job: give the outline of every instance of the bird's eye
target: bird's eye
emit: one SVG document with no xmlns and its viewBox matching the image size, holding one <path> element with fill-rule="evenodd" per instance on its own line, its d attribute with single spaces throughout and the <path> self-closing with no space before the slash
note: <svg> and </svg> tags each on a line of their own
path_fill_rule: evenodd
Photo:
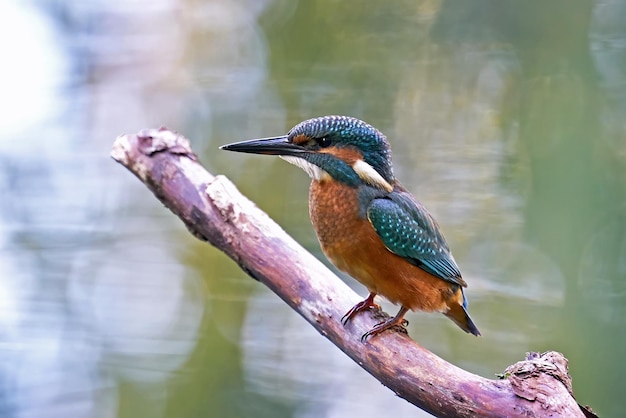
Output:
<svg viewBox="0 0 626 418">
<path fill-rule="evenodd" d="M 316 140 L 318 145 L 323 148 L 327 147 L 331 145 L 331 141 L 330 139 L 326 137 L 321 137 L 323 138 L 317 138 Z"/>
</svg>

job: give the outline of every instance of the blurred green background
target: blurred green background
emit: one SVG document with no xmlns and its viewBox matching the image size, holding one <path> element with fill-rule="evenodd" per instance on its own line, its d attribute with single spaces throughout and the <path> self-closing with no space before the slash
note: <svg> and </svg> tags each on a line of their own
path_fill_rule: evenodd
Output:
<svg viewBox="0 0 626 418">
<path fill-rule="evenodd" d="M 190 0 L 5 0 L 0 3 L 0 93 L 0 416 L 7 417 L 328 417 L 426 416 L 363 372 L 260 284 L 250 279 L 218 251 L 198 241 L 132 175 L 108 157 L 116 135 L 165 125 L 188 136 L 210 172 L 225 174 L 307 248 L 323 259 L 308 219 L 306 174 L 275 158 L 226 153 L 216 149 L 226 142 L 282 134 L 302 119 L 329 114 L 345 114 L 363 119 L 385 132 L 392 145 L 396 176 L 436 215 L 469 285 L 470 312 L 484 336 L 473 339 L 441 315 L 409 314 L 411 337 L 448 361 L 491 379 L 529 351 L 558 350 L 568 356 L 576 397 L 603 416 L 620 416 L 626 407 L 623 379 L 626 369 L 626 43 L 626 1 L 402 0 L 398 1 Z M 349 277 L 341 276 L 363 296 L 366 291 Z"/>
</svg>

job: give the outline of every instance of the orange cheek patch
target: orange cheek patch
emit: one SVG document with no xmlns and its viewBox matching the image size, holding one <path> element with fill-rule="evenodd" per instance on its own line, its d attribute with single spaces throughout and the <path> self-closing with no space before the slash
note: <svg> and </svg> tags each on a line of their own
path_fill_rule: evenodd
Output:
<svg viewBox="0 0 626 418">
<path fill-rule="evenodd" d="M 309 137 L 308 137 L 305 135 L 300 134 L 300 135 L 295 136 L 292 141 L 293 144 L 300 145 L 304 145 L 308 143 L 313 140 Z"/>
<path fill-rule="evenodd" d="M 362 155 L 357 149 L 344 147 L 340 148 L 334 147 L 330 147 L 328 148 L 324 148 L 319 150 L 320 153 L 326 153 L 331 154 L 342 160 L 351 166 L 357 161 L 363 159 Z"/>
</svg>

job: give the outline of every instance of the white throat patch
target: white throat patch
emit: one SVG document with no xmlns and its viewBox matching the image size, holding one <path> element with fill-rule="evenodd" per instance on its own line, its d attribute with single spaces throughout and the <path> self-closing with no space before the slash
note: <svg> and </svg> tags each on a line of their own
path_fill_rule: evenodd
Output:
<svg viewBox="0 0 626 418">
<path fill-rule="evenodd" d="M 371 186 L 391 192 L 393 190 L 393 186 L 386 181 L 372 166 L 364 161 L 359 159 L 352 166 L 353 169 L 358 176 L 365 182 Z M 319 181 L 329 178 L 330 176 L 326 171 L 315 165 L 301 158 L 292 156 L 280 156 L 280 158 L 302 169 L 313 179 Z"/>
<path fill-rule="evenodd" d="M 292 156 L 280 156 L 280 158 L 302 169 L 313 179 L 319 181 L 330 176 L 328 173 L 319 167 L 301 158 Z"/>
<path fill-rule="evenodd" d="M 353 169 L 362 180 L 371 186 L 375 187 L 391 192 L 393 188 L 372 166 L 363 160 L 359 159 L 352 166 Z"/>
</svg>

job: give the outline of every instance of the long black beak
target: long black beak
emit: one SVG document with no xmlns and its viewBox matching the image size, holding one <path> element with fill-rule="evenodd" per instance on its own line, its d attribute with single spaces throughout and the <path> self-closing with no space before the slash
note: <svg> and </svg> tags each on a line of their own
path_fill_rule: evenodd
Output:
<svg viewBox="0 0 626 418">
<path fill-rule="evenodd" d="M 295 156 L 306 152 L 306 150 L 302 147 L 289 142 L 287 136 L 282 136 L 278 137 L 275 137 L 249 140 L 245 141 L 228 144 L 221 146 L 220 149 L 224 150 L 247 153 L 272 155 Z"/>
</svg>

